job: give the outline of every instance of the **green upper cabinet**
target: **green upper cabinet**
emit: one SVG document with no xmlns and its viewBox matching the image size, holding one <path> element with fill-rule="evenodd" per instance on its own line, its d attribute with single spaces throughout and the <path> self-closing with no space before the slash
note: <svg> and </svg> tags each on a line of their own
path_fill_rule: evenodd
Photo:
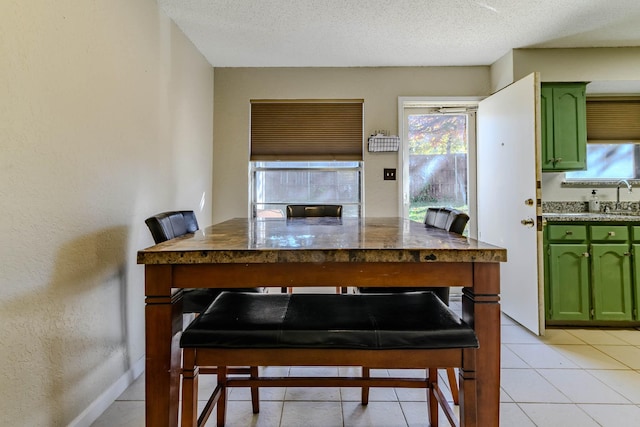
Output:
<svg viewBox="0 0 640 427">
<path fill-rule="evenodd" d="M 586 169 L 586 143 L 587 139 L 586 130 L 586 83 L 542 83 L 541 88 L 541 133 L 542 171 L 555 171 L 582 170 Z"/>
</svg>

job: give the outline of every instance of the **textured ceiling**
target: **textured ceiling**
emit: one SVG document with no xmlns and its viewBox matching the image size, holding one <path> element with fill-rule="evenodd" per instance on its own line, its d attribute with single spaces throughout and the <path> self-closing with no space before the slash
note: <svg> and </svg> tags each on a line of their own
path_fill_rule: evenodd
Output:
<svg viewBox="0 0 640 427">
<path fill-rule="evenodd" d="M 159 5 L 214 67 L 293 67 L 410 66 L 489 65 L 514 48 L 599 47 L 640 46 L 640 0 L 157 0 Z"/>
</svg>

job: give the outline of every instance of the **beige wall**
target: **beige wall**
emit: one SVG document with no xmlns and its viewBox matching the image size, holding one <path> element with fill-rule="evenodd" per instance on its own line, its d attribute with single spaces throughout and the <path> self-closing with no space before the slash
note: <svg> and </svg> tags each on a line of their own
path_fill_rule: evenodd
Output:
<svg viewBox="0 0 640 427">
<path fill-rule="evenodd" d="M 398 96 L 482 96 L 488 94 L 490 85 L 489 67 L 408 67 L 402 68 L 215 68 L 214 127 L 213 220 L 218 221 L 239 216 L 246 216 L 248 212 L 248 163 L 250 99 L 261 99 L 364 98 L 364 125 L 365 137 L 378 129 L 387 129 L 397 134 Z M 397 168 L 397 153 L 382 153 L 370 154 L 365 151 L 365 213 L 370 216 L 392 216 L 398 214 L 398 194 L 397 181 L 383 181 L 383 168 Z"/>
<path fill-rule="evenodd" d="M 0 358 L 3 367 L 0 384 L 0 412 L 3 426 L 64 426 L 74 421 L 85 426 L 102 395 L 135 366 L 144 366 L 143 267 L 136 265 L 136 251 L 153 243 L 143 219 L 158 211 L 177 208 L 196 208 L 201 222 L 210 223 L 213 93 L 213 69 L 158 9 L 155 0 L 35 1 L 3 1 L 0 6 L 0 203 L 2 207 L 0 258 Z M 206 201 L 202 212 L 198 207 L 204 192 Z"/>
<path fill-rule="evenodd" d="M 640 47 L 627 47 L 623 48 L 590 48 L 568 49 L 517 49 L 513 51 L 513 72 L 515 81 L 535 71 L 540 72 L 541 81 L 583 81 L 588 82 L 597 81 L 636 80 L 640 79 Z"/>
<path fill-rule="evenodd" d="M 509 52 L 491 65 L 491 91 L 495 92 L 533 72 L 540 72 L 541 81 L 552 82 L 556 81 L 583 82 L 591 82 L 591 86 L 597 85 L 600 93 L 615 94 L 621 92 L 629 92 L 624 87 L 631 87 L 636 91 L 638 87 L 640 64 L 640 47 L 621 47 L 618 48 L 515 49 Z M 610 87 L 612 91 L 602 90 Z"/>
</svg>

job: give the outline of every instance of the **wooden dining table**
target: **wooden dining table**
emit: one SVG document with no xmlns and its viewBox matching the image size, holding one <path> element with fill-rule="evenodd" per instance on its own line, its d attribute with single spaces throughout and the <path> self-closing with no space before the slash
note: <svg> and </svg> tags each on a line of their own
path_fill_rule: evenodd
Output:
<svg viewBox="0 0 640 427">
<path fill-rule="evenodd" d="M 500 354 L 500 263 L 506 261 L 507 254 L 505 249 L 398 217 L 373 218 L 334 218 L 258 219 L 236 218 L 219 223 L 197 232 L 161 243 L 138 252 L 138 264 L 145 264 L 146 427 L 178 426 L 181 351 L 179 342 L 183 326 L 181 288 L 314 287 L 349 287 L 462 286 L 462 318 L 474 328 L 480 344 L 473 359 L 463 366 L 459 376 L 462 389 L 465 376 L 475 375 L 476 385 L 474 402 L 460 402 L 476 406 L 475 420 L 461 420 L 464 425 L 499 426 Z"/>
</svg>

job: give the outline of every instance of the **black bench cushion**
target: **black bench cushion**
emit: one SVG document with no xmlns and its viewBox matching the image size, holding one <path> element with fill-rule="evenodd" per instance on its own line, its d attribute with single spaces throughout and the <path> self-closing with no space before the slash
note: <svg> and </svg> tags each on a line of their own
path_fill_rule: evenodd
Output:
<svg viewBox="0 0 640 427">
<path fill-rule="evenodd" d="M 433 292 L 417 292 L 397 294 L 344 295 L 332 294 L 257 294 L 233 292 L 223 292 L 209 307 L 206 311 L 191 323 L 181 336 L 181 347 L 210 348 L 294 348 L 371 349 L 433 349 L 478 347 L 478 342 L 473 329 L 461 320 Z"/>
</svg>

